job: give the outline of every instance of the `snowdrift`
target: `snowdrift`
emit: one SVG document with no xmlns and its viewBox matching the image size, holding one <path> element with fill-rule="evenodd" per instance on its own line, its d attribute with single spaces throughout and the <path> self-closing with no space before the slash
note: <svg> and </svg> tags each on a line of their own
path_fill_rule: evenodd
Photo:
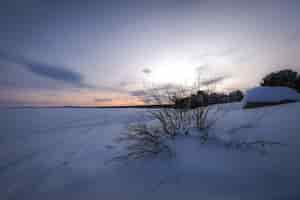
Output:
<svg viewBox="0 0 300 200">
<path fill-rule="evenodd" d="M 294 90 L 290 88 L 286 87 L 255 87 L 257 88 L 250 89 L 246 94 L 242 102 L 243 102 L 243 107 L 246 108 L 251 108 L 264 106 L 280 104 L 284 103 L 295 102 L 300 101 L 300 94 Z"/>
</svg>

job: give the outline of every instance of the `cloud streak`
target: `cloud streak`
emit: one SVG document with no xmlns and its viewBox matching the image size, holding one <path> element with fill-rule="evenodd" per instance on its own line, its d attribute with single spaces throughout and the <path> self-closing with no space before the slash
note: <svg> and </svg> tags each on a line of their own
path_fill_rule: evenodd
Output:
<svg viewBox="0 0 300 200">
<path fill-rule="evenodd" d="M 147 68 L 144 68 L 142 71 L 143 73 L 147 75 L 150 74 L 151 74 L 152 70 L 151 72 L 151 69 Z"/>
<path fill-rule="evenodd" d="M 229 76 L 222 76 L 218 77 L 206 80 L 201 82 L 201 83 L 203 86 L 207 86 L 215 84 L 222 82 L 227 79 L 231 77 Z"/>
<path fill-rule="evenodd" d="M 29 71 L 37 75 L 47 78 L 55 80 L 62 81 L 66 83 L 69 83 L 77 86 L 81 86 L 84 85 L 82 81 L 82 77 L 79 73 L 66 69 L 62 67 L 55 66 L 51 66 L 43 63 L 29 62 L 25 63 L 22 64 L 24 64 L 23 66 Z"/>
<path fill-rule="evenodd" d="M 18 64 L 28 71 L 32 73 L 41 77 L 63 82 L 66 83 L 70 84 L 77 87 L 88 87 L 88 85 L 83 82 L 83 78 L 81 74 L 77 72 L 73 71 L 62 66 L 53 66 L 45 63 L 39 62 L 37 62 L 19 57 L 8 55 L 2 52 L 0 52 L 0 58 L 8 61 L 11 62 Z"/>
<path fill-rule="evenodd" d="M 26 59 L 20 56 L 15 56 L 7 54 L 0 50 L 0 60 L 15 64 L 29 72 L 39 77 L 50 80 L 56 81 L 60 83 L 64 83 L 68 85 L 77 89 L 89 89 L 97 91 L 107 91 L 121 93 L 128 93 L 127 89 L 120 88 L 120 86 L 115 87 L 111 86 L 99 85 L 93 85 L 85 82 L 83 76 L 79 73 L 67 68 L 63 66 L 54 65 L 50 65 L 46 63 L 40 62 L 36 62 L 29 59 Z M 0 82 L 1 86 L 18 86 L 21 85 L 14 82 Z M 40 88 L 46 87 L 43 83 L 35 84 Z M 46 88 L 49 89 L 48 85 Z"/>
<path fill-rule="evenodd" d="M 153 104 L 158 103 L 155 98 L 155 96 L 159 95 L 163 95 L 162 96 L 168 92 L 177 91 L 181 88 L 180 85 L 173 84 L 169 83 L 170 84 L 161 84 L 156 86 L 156 87 L 145 89 L 141 89 L 137 90 L 129 91 L 128 92 L 129 95 L 138 99 L 142 101 L 146 104 Z"/>
<path fill-rule="evenodd" d="M 114 100 L 110 98 L 95 98 L 94 101 L 98 103 L 108 102 L 112 102 Z"/>
<path fill-rule="evenodd" d="M 147 95 L 147 91 L 143 90 L 133 90 L 135 91 L 130 91 L 129 94 L 134 97 L 142 97 Z"/>
</svg>

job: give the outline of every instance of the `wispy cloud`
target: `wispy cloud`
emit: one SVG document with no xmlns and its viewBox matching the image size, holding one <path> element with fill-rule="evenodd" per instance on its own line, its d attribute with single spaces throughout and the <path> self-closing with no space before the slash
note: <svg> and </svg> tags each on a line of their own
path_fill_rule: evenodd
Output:
<svg viewBox="0 0 300 200">
<path fill-rule="evenodd" d="M 94 101 L 97 102 L 101 102 L 99 103 L 106 102 L 111 102 L 114 100 L 110 98 L 95 98 Z"/>
<path fill-rule="evenodd" d="M 135 91 L 130 91 L 129 93 L 131 96 L 138 97 L 146 96 L 148 94 L 146 90 L 133 90 Z"/>
<path fill-rule="evenodd" d="M 27 63 L 23 63 L 23 66 L 29 71 L 37 75 L 47 78 L 59 81 L 63 81 L 63 82 L 72 84 L 78 86 L 82 86 L 86 84 L 83 84 L 83 83 L 81 74 L 65 68 L 64 67 L 52 66 L 43 63 L 31 62 L 25 62 Z"/>
<path fill-rule="evenodd" d="M 218 77 L 212 78 L 201 82 L 201 83 L 203 86 L 207 86 L 215 84 L 222 82 L 227 79 L 231 77 L 229 76 L 220 76 Z"/>
<path fill-rule="evenodd" d="M 196 61 L 205 61 L 211 58 L 216 57 L 222 57 L 233 56 L 233 55 L 238 53 L 240 50 L 240 48 L 236 47 L 232 47 L 230 48 L 224 49 L 220 51 L 216 52 L 216 51 L 214 52 L 208 51 L 199 55 L 192 56 L 191 59 L 191 60 Z"/>
<path fill-rule="evenodd" d="M 202 73 L 208 70 L 209 69 L 208 65 L 203 65 L 196 67 L 195 70 L 196 73 Z"/>
<path fill-rule="evenodd" d="M 217 55 L 219 56 L 228 56 L 236 53 L 240 50 L 239 49 L 238 47 L 231 47 L 233 48 L 229 48 L 222 51 Z"/>
<path fill-rule="evenodd" d="M 20 57 L 9 55 L 2 52 L 0 52 L 0 59 L 2 59 L 19 65 L 28 71 L 36 75 L 41 77 L 63 82 L 66 83 L 70 84 L 76 87 L 89 87 L 88 85 L 83 82 L 83 78 L 81 74 L 79 73 L 66 68 L 63 66 L 55 66 L 40 62 L 36 62 L 31 60 Z"/>
<path fill-rule="evenodd" d="M 118 86 L 95 85 L 85 82 L 83 75 L 80 73 L 67 68 L 63 66 L 55 65 L 50 65 L 46 63 L 40 62 L 36 62 L 29 59 L 26 59 L 20 56 L 16 56 L 7 54 L 0 50 L 0 60 L 13 64 L 17 64 L 18 67 L 22 68 L 36 76 L 46 79 L 56 81 L 56 86 L 61 83 L 67 84 L 68 85 L 75 89 L 89 89 L 97 91 L 107 91 L 121 93 L 127 93 L 127 90 Z M 15 82 L 19 80 L 14 80 L 13 84 L 8 81 L 4 82 L 3 86 L 11 86 L 22 87 L 19 85 L 23 83 L 18 84 Z M 40 82 L 36 84 L 38 88 L 46 88 L 48 89 L 52 87 L 46 84 L 49 84 Z M 31 83 L 30 87 L 33 85 Z M 33 87 L 36 88 L 36 86 Z"/>
<path fill-rule="evenodd" d="M 144 102 L 146 104 L 152 103 L 153 99 L 151 96 L 151 92 L 153 91 L 150 90 L 133 90 L 135 91 L 131 91 L 130 90 L 129 95 L 135 97 L 140 100 Z"/>
<path fill-rule="evenodd" d="M 162 95 L 162 96 L 166 94 L 166 92 L 176 91 L 180 88 L 182 88 L 178 85 L 168 83 L 170 84 L 161 84 L 151 88 L 146 89 L 142 89 L 130 91 L 128 93 L 130 96 L 135 97 L 142 101 L 146 104 L 157 103 L 155 99 L 155 96 L 158 95 Z"/>
<path fill-rule="evenodd" d="M 143 73 L 147 75 L 150 74 L 151 74 L 152 70 L 148 68 L 144 68 L 142 71 Z"/>
</svg>

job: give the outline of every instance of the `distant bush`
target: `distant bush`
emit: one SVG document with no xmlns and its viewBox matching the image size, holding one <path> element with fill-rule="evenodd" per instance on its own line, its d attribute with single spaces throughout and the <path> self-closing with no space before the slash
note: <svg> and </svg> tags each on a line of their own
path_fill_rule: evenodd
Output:
<svg viewBox="0 0 300 200">
<path fill-rule="evenodd" d="M 241 90 L 238 90 L 230 92 L 228 96 L 229 96 L 229 102 L 238 102 L 242 100 L 244 96 L 243 92 Z"/>
<path fill-rule="evenodd" d="M 175 102 L 174 101 L 175 108 L 190 108 L 192 109 L 205 106 L 216 104 L 229 103 L 234 102 L 238 102 L 242 100 L 244 95 L 243 96 L 243 92 L 239 90 L 233 91 L 228 94 L 222 93 L 218 93 L 214 92 L 210 93 L 206 91 L 199 90 L 196 94 L 192 94 L 189 96 L 182 98 L 177 98 Z"/>
<path fill-rule="evenodd" d="M 296 89 L 299 93 L 300 91 L 300 75 L 298 75 L 298 77 L 296 81 Z"/>
<path fill-rule="evenodd" d="M 261 83 L 259 84 L 262 86 L 272 86 L 270 87 L 279 86 L 283 86 L 295 89 L 299 92 L 300 92 L 300 74 L 294 71 L 289 69 L 285 69 L 277 72 L 273 72 L 264 77 Z"/>
</svg>

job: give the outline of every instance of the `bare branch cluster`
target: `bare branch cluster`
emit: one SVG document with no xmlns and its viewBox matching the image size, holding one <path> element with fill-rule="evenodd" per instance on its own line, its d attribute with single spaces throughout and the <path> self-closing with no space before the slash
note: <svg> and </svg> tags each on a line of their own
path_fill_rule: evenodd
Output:
<svg viewBox="0 0 300 200">
<path fill-rule="evenodd" d="M 192 123 L 193 118 L 191 113 L 185 110 L 177 109 L 172 109 L 162 108 L 162 109 L 151 111 L 149 111 L 150 115 L 159 122 L 159 126 L 161 127 L 162 134 L 165 134 L 172 137 L 173 138 L 177 135 L 182 133 L 186 135 L 188 134 L 188 130 L 190 127 Z"/>
<path fill-rule="evenodd" d="M 115 159 L 120 160 L 137 159 L 146 157 L 150 155 L 156 155 L 164 151 L 170 154 L 171 156 L 171 151 L 168 145 L 165 144 L 165 136 L 161 134 L 159 130 L 154 128 L 149 128 L 144 124 L 133 124 L 135 125 L 130 125 L 128 128 L 128 132 L 126 132 L 124 136 L 118 138 L 118 141 L 121 142 L 125 141 L 128 145 L 126 146 L 127 152 L 126 154 L 115 157 Z"/>
</svg>

